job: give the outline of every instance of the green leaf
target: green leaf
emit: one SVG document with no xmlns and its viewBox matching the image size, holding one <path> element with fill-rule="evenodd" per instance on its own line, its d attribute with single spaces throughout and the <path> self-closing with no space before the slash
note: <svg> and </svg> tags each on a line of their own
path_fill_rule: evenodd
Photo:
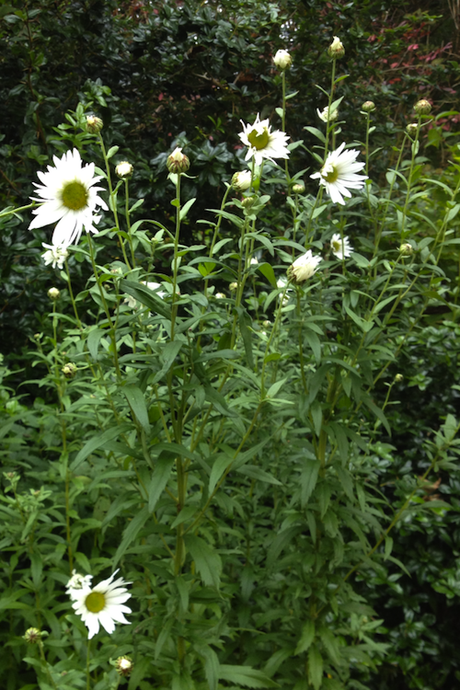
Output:
<svg viewBox="0 0 460 690">
<path fill-rule="evenodd" d="M 104 331 L 96 327 L 91 330 L 89 334 L 87 339 L 87 343 L 88 349 L 93 360 L 97 362 L 98 356 L 98 349 L 101 338 L 105 335 Z"/>
<path fill-rule="evenodd" d="M 306 651 L 310 648 L 315 636 L 315 624 L 314 620 L 310 619 L 303 625 L 301 636 L 294 653 L 297 655 Z"/>
<path fill-rule="evenodd" d="M 272 568 L 281 553 L 297 535 L 304 530 L 301 526 L 297 525 L 297 526 L 288 527 L 277 534 L 270 547 L 267 556 L 267 567 L 268 569 Z"/>
<path fill-rule="evenodd" d="M 149 501 L 148 508 L 150 512 L 154 511 L 157 503 L 163 491 L 166 486 L 173 466 L 176 458 L 177 454 L 170 451 L 163 451 L 156 460 L 154 472 L 153 473 L 148 488 L 148 497 Z"/>
<path fill-rule="evenodd" d="M 241 666 L 227 665 L 221 664 L 219 671 L 219 679 L 234 684 L 250 688 L 276 688 L 281 687 L 262 672 L 254 669 L 248 666 Z"/>
<path fill-rule="evenodd" d="M 114 569 L 126 551 L 134 540 L 149 518 L 150 514 L 148 507 L 144 506 L 136 515 L 129 524 L 123 534 L 122 540 L 115 554 L 113 562 L 113 567 Z"/>
<path fill-rule="evenodd" d="M 150 384 L 153 385 L 160 381 L 169 370 L 173 364 L 176 358 L 184 343 L 178 340 L 174 340 L 166 344 L 162 352 L 163 365 L 161 369 L 156 374 Z"/>
<path fill-rule="evenodd" d="M 308 655 L 308 672 L 309 678 L 315 690 L 319 690 L 322 684 L 323 672 L 323 661 L 322 656 L 320 652 L 316 646 L 312 646 L 309 650 Z"/>
<path fill-rule="evenodd" d="M 189 200 L 188 200 L 181 209 L 180 212 L 180 221 L 181 221 L 186 217 L 188 212 L 195 202 L 197 198 L 193 198 Z"/>
<path fill-rule="evenodd" d="M 220 557 L 216 551 L 205 541 L 199 537 L 187 533 L 185 540 L 186 547 L 190 552 L 195 563 L 196 569 L 206 586 L 215 586 L 218 590 L 220 583 L 220 576 L 222 569 L 222 565 Z"/>
<path fill-rule="evenodd" d="M 385 545 L 384 560 L 388 559 L 391 553 L 393 546 L 393 538 L 387 535 L 385 537 Z"/>
<path fill-rule="evenodd" d="M 316 128 L 309 126 L 304 127 L 304 129 L 311 133 L 314 136 L 320 141 L 323 143 L 327 142 L 326 141 L 325 137 L 323 132 L 322 132 Z"/>
<path fill-rule="evenodd" d="M 119 148 L 118 146 L 113 146 L 108 150 L 107 155 L 107 159 L 109 159 L 115 155 L 118 152 Z"/>
<path fill-rule="evenodd" d="M 240 306 L 236 308 L 239 318 L 239 324 L 244 346 L 248 365 L 251 370 L 254 370 L 254 362 L 252 350 L 252 340 L 250 328 L 252 325 L 252 319 L 244 308 Z"/>
<path fill-rule="evenodd" d="M 171 318 L 171 311 L 169 306 L 157 296 L 146 286 L 136 282 L 125 280 L 124 279 L 120 281 L 120 290 L 130 295 L 156 313 L 170 320 Z"/>
<path fill-rule="evenodd" d="M 277 283 L 274 271 L 270 263 L 262 263 L 257 266 L 258 269 L 270 283 L 275 289 L 277 287 Z"/>
<path fill-rule="evenodd" d="M 329 628 L 325 627 L 321 627 L 319 631 L 319 635 L 322 642 L 332 662 L 336 667 L 341 665 L 342 661 L 340 653 L 340 649 L 337 638 L 334 634 Z"/>
<path fill-rule="evenodd" d="M 242 474 L 256 480 L 261 481 L 272 484 L 281 486 L 282 484 L 279 480 L 275 478 L 265 471 L 258 467 L 253 465 L 245 465 L 237 470 L 237 471 Z"/>
<path fill-rule="evenodd" d="M 103 448 L 104 444 L 120 436 L 127 431 L 132 429 L 132 424 L 123 423 L 108 429 L 100 435 L 98 435 L 88 441 L 85 445 L 79 452 L 71 464 L 69 469 L 73 472 L 75 472 L 76 468 L 91 454 L 96 450 Z"/>
<path fill-rule="evenodd" d="M 313 459 L 306 459 L 301 476 L 301 502 L 302 506 L 304 508 L 316 486 L 319 470 L 321 464 L 319 460 Z"/>
<path fill-rule="evenodd" d="M 218 456 L 214 462 L 212 467 L 209 481 L 209 485 L 208 489 L 209 495 L 212 495 L 215 487 L 227 469 L 233 462 L 233 458 L 227 454 L 223 454 Z"/>
<path fill-rule="evenodd" d="M 369 396 L 362 395 L 362 400 L 381 422 L 390 436 L 391 436 L 391 429 L 387 419 L 383 411 L 373 402 Z"/>
<path fill-rule="evenodd" d="M 197 651 L 199 655 L 203 657 L 205 675 L 209 690 L 217 690 L 219 677 L 220 665 L 217 655 L 211 647 L 208 646 L 204 647 L 200 647 Z"/>
<path fill-rule="evenodd" d="M 149 431 L 150 427 L 147 408 L 143 392 L 137 386 L 131 385 L 127 385 L 122 389 L 129 404 L 136 418 L 147 433 Z"/>
</svg>

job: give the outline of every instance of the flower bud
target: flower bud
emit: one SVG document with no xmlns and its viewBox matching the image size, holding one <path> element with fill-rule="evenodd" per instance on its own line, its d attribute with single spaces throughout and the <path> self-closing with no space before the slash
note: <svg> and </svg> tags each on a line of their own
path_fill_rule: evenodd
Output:
<svg viewBox="0 0 460 690">
<path fill-rule="evenodd" d="M 236 291 L 238 288 L 238 284 L 237 282 L 233 282 L 229 284 L 229 287 L 230 291 Z"/>
<path fill-rule="evenodd" d="M 86 128 L 89 133 L 97 134 L 102 130 L 103 126 L 103 122 L 100 118 L 92 115 L 86 117 Z"/>
<path fill-rule="evenodd" d="M 344 46 L 338 37 L 334 36 L 333 41 L 329 47 L 328 52 L 329 57 L 334 60 L 338 59 L 344 56 L 345 52 Z"/>
<path fill-rule="evenodd" d="M 403 379 L 404 377 L 401 373 L 397 373 L 399 374 L 396 374 L 394 380 L 396 383 L 400 383 Z"/>
<path fill-rule="evenodd" d="M 273 59 L 274 64 L 279 70 L 283 71 L 290 68 L 292 62 L 292 58 L 288 51 L 284 50 L 278 50 Z"/>
<path fill-rule="evenodd" d="M 115 667 L 117 672 L 120 676 L 128 677 L 132 671 L 134 666 L 132 661 L 129 657 L 125 656 L 120 656 L 122 657 L 118 657 L 115 663 Z"/>
<path fill-rule="evenodd" d="M 170 154 L 167 160 L 167 167 L 169 172 L 172 173 L 179 174 L 187 172 L 190 166 L 190 162 L 187 156 L 182 153 L 182 148 L 176 147 L 172 154 Z"/>
<path fill-rule="evenodd" d="M 401 255 L 405 256 L 409 256 L 412 255 L 414 250 L 411 244 L 407 243 L 404 243 L 400 245 L 400 251 Z"/>
<path fill-rule="evenodd" d="M 418 124 L 416 123 L 411 123 L 406 126 L 406 132 L 412 137 L 414 137 L 416 135 L 418 128 Z"/>
<path fill-rule="evenodd" d="M 225 294 L 224 294 L 220 292 L 219 292 L 215 294 L 215 297 L 218 299 L 225 299 Z"/>
<path fill-rule="evenodd" d="M 232 178 L 232 186 L 236 191 L 241 192 L 246 191 L 250 187 L 251 183 L 251 173 L 248 169 L 247 171 L 240 171 L 235 173 Z"/>
<path fill-rule="evenodd" d="M 361 110 L 367 113 L 374 111 L 376 108 L 375 103 L 372 101 L 367 101 L 362 105 Z"/>
<path fill-rule="evenodd" d="M 122 179 L 129 178 L 133 175 L 133 165 L 126 161 L 122 161 L 116 166 L 115 171 L 117 176 Z"/>
<path fill-rule="evenodd" d="M 258 197 L 253 196 L 249 196 L 242 199 L 241 203 L 242 203 L 244 209 L 248 210 L 249 209 L 253 206 L 257 198 Z"/>
<path fill-rule="evenodd" d="M 431 112 L 432 106 L 428 100 L 426 99 L 422 99 L 418 101 L 414 107 L 415 112 L 419 115 L 427 115 Z"/>
<path fill-rule="evenodd" d="M 41 632 L 38 628 L 32 627 L 25 632 L 23 639 L 27 642 L 31 644 L 36 644 L 40 641 L 42 636 Z"/>
<path fill-rule="evenodd" d="M 292 188 L 292 192 L 295 194 L 303 194 L 305 191 L 305 185 L 302 183 L 295 183 Z"/>
<path fill-rule="evenodd" d="M 69 379 L 75 378 L 74 377 L 77 371 L 77 368 L 75 364 L 71 362 L 64 365 L 61 370 L 66 378 Z"/>
<path fill-rule="evenodd" d="M 53 287 L 48 290 L 48 296 L 51 300 L 55 301 L 59 298 L 60 294 L 60 292 L 57 288 Z"/>
</svg>

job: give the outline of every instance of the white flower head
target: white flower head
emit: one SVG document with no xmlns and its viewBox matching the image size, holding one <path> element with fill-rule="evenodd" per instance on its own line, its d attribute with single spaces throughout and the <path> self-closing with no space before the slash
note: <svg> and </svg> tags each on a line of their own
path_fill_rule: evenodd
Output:
<svg viewBox="0 0 460 690">
<path fill-rule="evenodd" d="M 68 581 L 66 587 L 66 592 L 72 600 L 76 599 L 80 591 L 84 588 L 91 588 L 91 581 L 93 576 L 89 575 L 84 576 L 79 573 L 78 574 L 74 568 L 72 571 L 72 577 Z"/>
<path fill-rule="evenodd" d="M 321 112 L 318 108 L 317 111 L 318 117 L 324 122 L 331 122 L 337 119 L 339 113 L 337 108 L 336 108 L 329 113 L 329 108 L 327 105 Z"/>
<path fill-rule="evenodd" d="M 115 631 L 115 622 L 129 624 L 123 613 L 131 613 L 131 609 L 123 604 L 132 596 L 123 585 L 129 584 L 121 578 L 112 581 L 118 571 L 117 569 L 110 578 L 101 582 L 92 588 L 87 584 L 78 590 L 72 590 L 74 594 L 72 606 L 88 628 L 88 640 L 99 632 L 100 624 L 110 634 Z"/>
<path fill-rule="evenodd" d="M 312 251 L 308 250 L 306 253 L 297 258 L 289 268 L 288 271 L 288 275 L 289 279 L 297 283 L 303 282 L 313 276 L 317 269 L 318 265 L 322 260 L 322 257 L 312 255 Z"/>
<path fill-rule="evenodd" d="M 256 165 L 261 165 L 264 158 L 273 162 L 273 158 L 281 158 L 288 159 L 289 153 L 287 147 L 288 135 L 278 130 L 271 133 L 271 127 L 268 119 L 261 121 L 258 114 L 256 120 L 252 125 L 241 122 L 243 128 L 243 132 L 239 133 L 239 137 L 245 145 L 249 147 L 245 159 L 248 160 L 252 157 L 254 157 Z"/>
<path fill-rule="evenodd" d="M 349 240 L 347 236 L 343 237 L 343 240 L 339 233 L 335 233 L 331 239 L 331 248 L 332 252 L 338 259 L 342 260 L 350 256 L 353 251 L 353 248 L 350 244 Z"/>
<path fill-rule="evenodd" d="M 275 66 L 282 71 L 289 69 L 292 63 L 292 58 L 288 51 L 283 49 L 278 50 L 273 59 Z"/>
<path fill-rule="evenodd" d="M 43 260 L 46 266 L 52 264 L 53 269 L 57 265 L 60 270 L 62 270 L 65 262 L 69 255 L 66 246 L 62 245 L 50 245 L 42 242 L 42 246 L 47 250 L 42 255 Z"/>
<path fill-rule="evenodd" d="M 52 243 L 56 246 L 64 247 L 79 241 L 83 228 L 88 232 L 97 233 L 95 226 L 101 218 L 95 212 L 98 206 L 108 211 L 107 203 L 96 193 L 104 188 L 94 186 L 102 178 L 94 175 L 94 163 L 82 166 L 81 156 L 76 148 L 64 154 L 61 158 L 53 157 L 54 167 L 48 166 L 47 172 L 37 172 L 38 176 L 42 184 L 33 183 L 36 188 L 35 192 L 39 198 L 31 197 L 34 201 L 41 202 L 39 208 L 33 209 L 32 213 L 36 216 L 30 224 L 29 229 L 39 228 L 57 222 L 53 235 Z"/>
<path fill-rule="evenodd" d="M 359 151 L 352 149 L 344 151 L 345 143 L 342 143 L 339 148 L 329 153 L 321 171 L 309 176 L 313 179 L 319 179 L 320 185 L 323 185 L 334 203 L 345 205 L 344 197 L 351 197 L 350 189 L 361 189 L 364 185 L 367 176 L 356 174 L 365 167 L 365 163 L 356 162 Z"/>
</svg>

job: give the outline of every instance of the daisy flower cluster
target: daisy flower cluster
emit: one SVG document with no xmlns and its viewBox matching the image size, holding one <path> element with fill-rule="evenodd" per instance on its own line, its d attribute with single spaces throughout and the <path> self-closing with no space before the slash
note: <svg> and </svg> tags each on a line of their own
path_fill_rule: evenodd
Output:
<svg viewBox="0 0 460 690">
<path fill-rule="evenodd" d="M 98 633 L 101 625 L 109 635 L 115 631 L 115 623 L 129 624 L 128 620 L 124 617 L 124 613 L 131 613 L 131 609 L 123 604 L 132 596 L 124 585 L 131 584 L 120 578 L 113 580 L 118 571 L 117 569 L 110 577 L 94 586 L 91 585 L 92 575 L 83 576 L 74 570 L 71 577 L 66 586 L 66 591 L 72 601 L 72 606 L 76 614 L 80 616 L 88 629 L 88 640 Z"/>
<path fill-rule="evenodd" d="M 42 243 L 46 251 L 42 256 L 45 264 L 62 269 L 68 254 L 67 248 L 73 243 L 78 243 L 83 230 L 94 233 L 98 231 L 96 227 L 101 217 L 97 213 L 98 207 L 108 211 L 108 206 L 98 194 L 104 188 L 96 186 L 102 177 L 94 175 L 94 163 L 83 165 L 77 148 L 64 154 L 61 158 L 53 157 L 54 166 L 48 166 L 47 171 L 37 173 L 41 184 L 34 182 L 36 196 L 30 197 L 41 204 L 31 212 L 35 217 L 29 225 L 30 230 L 56 223 L 51 245 Z"/>
</svg>

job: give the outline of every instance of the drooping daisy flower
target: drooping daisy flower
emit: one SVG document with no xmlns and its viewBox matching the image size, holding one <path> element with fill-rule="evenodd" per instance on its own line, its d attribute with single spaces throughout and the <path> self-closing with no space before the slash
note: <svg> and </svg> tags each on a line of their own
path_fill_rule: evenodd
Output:
<svg viewBox="0 0 460 690">
<path fill-rule="evenodd" d="M 60 270 L 62 269 L 65 261 L 69 255 L 66 246 L 59 246 L 42 243 L 42 245 L 46 250 L 42 255 L 43 260 L 46 265 L 52 264 L 53 269 L 57 265 Z"/>
<path fill-rule="evenodd" d="M 268 119 L 260 121 L 259 113 L 253 125 L 241 123 L 243 127 L 243 132 L 239 133 L 239 137 L 245 145 L 249 147 L 245 160 L 249 160 L 253 156 L 257 165 L 261 165 L 264 158 L 273 162 L 273 158 L 281 158 L 288 159 L 289 153 L 287 147 L 288 135 L 278 130 L 271 133 L 271 127 Z"/>
<path fill-rule="evenodd" d="M 123 585 L 129 584 L 121 578 L 112 581 L 118 571 L 117 569 L 109 579 L 103 581 L 93 587 L 85 583 L 80 590 L 72 589 L 74 601 L 72 606 L 88 628 L 88 640 L 99 632 L 100 624 L 110 634 L 115 631 L 115 622 L 129 624 L 123 613 L 131 613 L 131 609 L 123 604 L 132 596 Z"/>
<path fill-rule="evenodd" d="M 321 185 L 325 186 L 328 193 L 334 203 L 345 204 L 343 197 L 351 197 L 350 189 L 361 189 L 364 185 L 367 176 L 355 174 L 364 168 L 365 164 L 356 162 L 359 151 L 352 149 L 344 151 L 345 143 L 342 143 L 338 149 L 329 153 L 321 171 L 309 176 L 313 179 L 319 179 Z"/>
<path fill-rule="evenodd" d="M 78 574 L 74 568 L 72 571 L 72 576 L 67 583 L 66 588 L 66 592 L 72 600 L 76 599 L 80 591 L 84 588 L 91 588 L 91 581 L 93 576 L 89 575 L 84 576 L 79 573 Z"/>
<path fill-rule="evenodd" d="M 39 228 L 57 222 L 53 235 L 52 243 L 56 246 L 64 247 L 79 241 L 83 228 L 88 232 L 98 232 L 94 225 L 100 221 L 100 216 L 94 214 L 98 206 L 108 211 L 106 203 L 96 193 L 104 188 L 93 186 L 102 178 L 94 175 L 94 163 L 82 166 L 82 162 L 78 150 L 74 149 L 64 154 L 61 159 L 53 157 L 55 167 L 48 166 L 47 172 L 37 172 L 38 176 L 42 184 L 34 183 L 39 198 L 31 197 L 34 201 L 41 202 L 40 206 L 31 212 L 37 217 L 29 224 L 29 229 Z"/>
<path fill-rule="evenodd" d="M 350 244 L 349 240 L 347 236 L 343 237 L 343 241 L 340 233 L 335 233 L 331 239 L 331 248 L 334 255 L 341 260 L 350 256 L 353 251 L 353 248 Z"/>
<path fill-rule="evenodd" d="M 312 251 L 308 250 L 306 253 L 297 258 L 289 268 L 288 271 L 288 275 L 289 279 L 297 283 L 303 282 L 311 277 L 316 272 L 318 264 L 322 261 L 322 257 L 312 255 Z"/>
<path fill-rule="evenodd" d="M 325 106 L 323 110 L 321 112 L 318 108 L 317 111 L 318 117 L 324 122 L 331 122 L 337 119 L 339 112 L 337 108 L 336 108 L 329 113 L 329 107 Z"/>
</svg>

